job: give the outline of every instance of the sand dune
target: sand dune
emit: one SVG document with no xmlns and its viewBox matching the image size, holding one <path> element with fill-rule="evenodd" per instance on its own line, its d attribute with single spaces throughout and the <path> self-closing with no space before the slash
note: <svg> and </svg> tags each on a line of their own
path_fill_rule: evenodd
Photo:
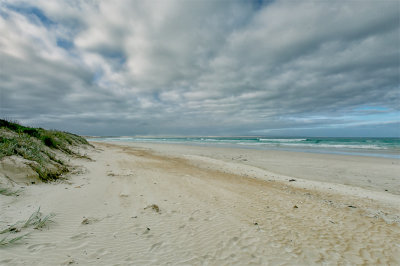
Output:
<svg viewBox="0 0 400 266">
<path fill-rule="evenodd" d="M 223 153 L 207 148 L 209 152 L 219 156 L 208 156 L 202 149 L 190 148 L 198 152 L 180 152 L 177 146 L 161 147 L 133 147 L 96 143 L 97 150 L 90 153 L 94 161 L 74 161 L 82 165 L 83 173 L 73 176 L 66 182 L 28 186 L 19 198 L 1 197 L 1 227 L 27 216 L 40 205 L 42 212 L 53 212 L 57 214 L 49 228 L 35 231 L 20 243 L 0 248 L 0 265 L 68 265 L 72 264 L 121 265 L 290 265 L 382 264 L 395 265 L 400 264 L 399 196 L 391 193 L 344 185 L 305 180 L 296 176 L 296 181 L 288 182 L 294 176 L 268 171 L 268 166 L 258 167 L 249 163 L 250 153 L 246 161 L 221 159 Z"/>
</svg>

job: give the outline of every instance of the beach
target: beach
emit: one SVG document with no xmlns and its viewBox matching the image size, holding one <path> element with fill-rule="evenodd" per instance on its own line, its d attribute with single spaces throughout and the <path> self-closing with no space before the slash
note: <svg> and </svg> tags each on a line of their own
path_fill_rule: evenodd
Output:
<svg viewBox="0 0 400 266">
<path fill-rule="evenodd" d="M 76 166 L 75 171 L 62 181 L 24 186 L 19 197 L 7 197 L 0 195 L 1 227 L 25 219 L 39 207 L 41 212 L 55 214 L 48 226 L 34 231 L 20 242 L 0 248 L 0 265 L 243 265 L 349 265 L 366 264 L 400 265 L 400 241 L 400 159 L 277 151 L 191 146 L 187 145 L 115 142 L 111 143 L 91 142 L 96 147 L 86 152 L 92 160 L 75 158 L 70 162 Z"/>
</svg>

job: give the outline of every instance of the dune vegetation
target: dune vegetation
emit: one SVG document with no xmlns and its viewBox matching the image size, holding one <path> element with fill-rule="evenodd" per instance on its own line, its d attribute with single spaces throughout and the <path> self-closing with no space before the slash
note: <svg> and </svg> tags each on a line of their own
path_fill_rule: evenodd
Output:
<svg viewBox="0 0 400 266">
<path fill-rule="evenodd" d="M 39 179 L 45 182 L 58 179 L 64 174 L 69 172 L 69 167 L 63 158 L 70 156 L 90 159 L 85 155 L 83 155 L 76 151 L 76 148 L 83 145 L 90 145 L 85 138 L 71 133 L 54 130 L 48 130 L 41 128 L 36 128 L 24 126 L 18 123 L 0 119 L 0 160 L 8 156 L 17 156 L 29 161 L 28 165 L 38 174 Z"/>
</svg>

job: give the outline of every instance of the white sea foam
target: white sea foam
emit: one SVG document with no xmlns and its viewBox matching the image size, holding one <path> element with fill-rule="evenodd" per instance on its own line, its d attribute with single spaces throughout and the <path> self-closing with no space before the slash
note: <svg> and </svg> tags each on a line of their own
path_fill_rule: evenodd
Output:
<svg viewBox="0 0 400 266">
<path fill-rule="evenodd" d="M 305 141 L 308 139 L 274 139 L 260 138 L 259 141 L 264 142 L 296 142 Z"/>
<path fill-rule="evenodd" d="M 306 147 L 325 148 L 335 148 L 354 149 L 371 149 L 376 150 L 387 149 L 387 147 L 383 147 L 375 145 L 363 145 L 343 144 L 326 144 L 308 143 L 287 143 L 283 145 L 290 146 Z"/>
</svg>

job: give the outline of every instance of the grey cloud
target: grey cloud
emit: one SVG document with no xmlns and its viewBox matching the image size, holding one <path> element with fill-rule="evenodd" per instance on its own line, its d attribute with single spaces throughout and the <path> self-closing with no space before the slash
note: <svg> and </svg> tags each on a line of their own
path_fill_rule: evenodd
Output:
<svg viewBox="0 0 400 266">
<path fill-rule="evenodd" d="M 378 106 L 390 110 L 371 122 L 380 131 L 386 127 L 379 123 L 390 120 L 399 109 L 399 4 L 394 1 L 309 2 L 275 1 L 261 7 L 242 1 L 129 1 L 121 0 L 112 2 L 68 1 L 38 1 L 33 4 L 56 24 L 51 27 L 33 27 L 23 15 L 2 5 L 0 17 L 2 30 L 11 38 L 0 38 L 0 46 L 9 48 L 0 51 L 1 69 L 1 104 L 2 116 L 11 117 L 43 126 L 71 128 L 79 133 L 98 135 L 155 134 L 252 134 L 263 133 L 297 134 L 325 128 L 354 126 L 353 132 L 362 127 L 356 124 L 367 114 L 354 111 L 361 106 Z M 57 44 L 60 37 L 73 44 L 67 49 Z M 346 118 L 346 114 L 353 114 L 353 119 Z M 22 5 L 28 2 L 13 2 Z"/>
</svg>

